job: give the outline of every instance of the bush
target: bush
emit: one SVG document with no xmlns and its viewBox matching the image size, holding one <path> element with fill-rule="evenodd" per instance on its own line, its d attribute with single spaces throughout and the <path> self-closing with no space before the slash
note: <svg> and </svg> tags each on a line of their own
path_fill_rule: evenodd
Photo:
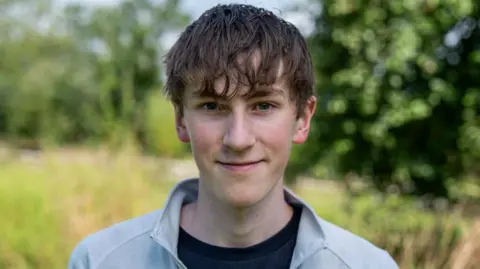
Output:
<svg viewBox="0 0 480 269">
<path fill-rule="evenodd" d="M 145 116 L 145 137 L 148 150 L 158 155 L 166 157 L 183 157 L 187 154 L 188 150 L 187 146 L 181 142 L 179 140 L 176 135 L 174 112 L 172 104 L 165 97 L 161 96 L 161 92 L 153 92 L 147 100 Z"/>
<path fill-rule="evenodd" d="M 374 188 L 385 192 L 393 186 L 406 195 L 420 197 L 431 201 L 437 198 L 447 198 L 454 202 L 460 199 L 452 190 L 451 185 L 464 180 L 465 176 L 477 167 L 480 160 L 480 134 L 478 117 L 480 113 L 480 75 L 480 60 L 478 46 L 480 39 L 480 28 L 477 22 L 480 12 L 480 1 L 434 1 L 428 4 L 424 1 L 390 1 L 380 4 L 376 1 L 359 1 L 349 4 L 345 1 L 315 1 L 320 8 L 310 10 L 314 15 L 315 28 L 308 40 L 316 71 L 318 95 L 318 110 L 313 119 L 309 145 L 300 148 L 298 155 L 303 157 L 291 163 L 288 178 L 293 181 L 295 176 L 309 170 L 325 157 L 325 152 L 335 152 L 335 170 L 343 176 L 354 173 L 369 181 Z"/>
<path fill-rule="evenodd" d="M 423 210 L 419 207 L 420 203 L 412 199 L 403 198 L 396 195 L 389 195 L 385 198 L 381 198 L 369 193 L 350 199 L 344 197 L 337 206 L 327 205 L 322 201 L 316 202 L 315 207 L 319 215 L 332 222 L 367 239 L 390 253 L 402 268 L 423 269 L 450 269 L 456 258 L 453 255 L 464 239 L 469 237 L 468 232 L 470 221 L 464 219 L 448 210 L 443 213 L 435 213 Z"/>
</svg>

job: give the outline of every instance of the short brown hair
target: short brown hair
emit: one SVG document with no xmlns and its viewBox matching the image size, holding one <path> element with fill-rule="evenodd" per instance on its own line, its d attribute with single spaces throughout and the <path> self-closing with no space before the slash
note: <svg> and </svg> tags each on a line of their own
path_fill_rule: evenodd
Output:
<svg viewBox="0 0 480 269">
<path fill-rule="evenodd" d="M 188 26 L 167 54 L 165 58 L 167 80 L 164 91 L 171 101 L 176 105 L 183 106 L 183 97 L 186 86 L 197 82 L 201 91 L 213 91 L 213 81 L 224 75 L 227 80 L 224 93 L 227 93 L 229 82 L 233 75 L 237 75 L 237 81 L 248 85 L 252 89 L 260 85 L 270 85 L 276 82 L 279 65 L 283 63 L 283 72 L 282 76 L 290 90 L 290 96 L 297 108 L 297 115 L 302 113 L 308 98 L 314 94 L 315 80 L 311 57 L 305 39 L 297 28 L 269 11 L 249 5 L 237 4 L 218 5 L 206 11 L 195 21 Z M 239 64 L 237 60 L 240 55 L 247 55 L 247 59 L 251 59 L 254 52 L 259 54 L 259 66 L 255 68 Z"/>
</svg>

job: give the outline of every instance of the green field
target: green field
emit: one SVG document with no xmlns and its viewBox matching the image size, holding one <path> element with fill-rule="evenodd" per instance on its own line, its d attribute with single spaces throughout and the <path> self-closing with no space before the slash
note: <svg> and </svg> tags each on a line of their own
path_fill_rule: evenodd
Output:
<svg viewBox="0 0 480 269">
<path fill-rule="evenodd" d="M 130 149 L 113 154 L 103 151 L 72 150 L 53 150 L 29 153 L 3 150 L 0 154 L 0 213 L 4 220 L 0 222 L 0 230 L 3 236 L 0 242 L 0 268 L 11 269 L 55 269 L 65 268 L 72 248 L 86 235 L 119 221 L 143 214 L 161 207 L 170 189 L 179 177 L 173 173 L 175 165 L 165 160 L 141 156 Z M 463 247 L 463 238 L 472 238 L 473 233 L 469 229 L 471 221 L 451 214 L 437 215 L 416 209 L 414 202 L 393 196 L 381 201 L 373 195 L 356 198 L 349 202 L 347 196 L 337 184 L 327 181 L 321 183 L 306 182 L 298 185 L 295 189 L 299 195 L 311 203 L 322 217 L 362 235 L 390 251 L 403 268 L 453 268 L 451 263 L 472 260 L 473 255 L 457 255 L 455 251 Z M 475 268 L 464 266 L 457 269 Z"/>
</svg>

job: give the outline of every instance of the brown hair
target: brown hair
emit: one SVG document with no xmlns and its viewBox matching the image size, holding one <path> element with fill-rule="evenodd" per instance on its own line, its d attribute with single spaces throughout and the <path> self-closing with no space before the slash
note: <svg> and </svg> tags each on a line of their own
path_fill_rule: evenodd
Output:
<svg viewBox="0 0 480 269">
<path fill-rule="evenodd" d="M 199 91 L 213 91 L 213 82 L 221 76 L 225 76 L 226 82 L 224 96 L 229 88 L 230 80 L 236 76 L 237 84 L 249 85 L 250 89 L 275 83 L 281 62 L 283 66 L 282 78 L 290 90 L 290 97 L 297 107 L 297 115 L 302 113 L 308 98 L 314 94 L 314 73 L 310 54 L 303 36 L 294 25 L 283 20 L 267 10 L 249 5 L 238 4 L 218 5 L 206 11 L 195 21 L 188 26 L 167 54 L 165 58 L 167 80 L 164 91 L 173 103 L 182 107 L 185 87 L 199 84 Z M 252 59 L 254 55 L 259 59 L 257 68 L 252 68 Z M 238 61 L 239 56 L 247 56 L 242 64 Z"/>
</svg>

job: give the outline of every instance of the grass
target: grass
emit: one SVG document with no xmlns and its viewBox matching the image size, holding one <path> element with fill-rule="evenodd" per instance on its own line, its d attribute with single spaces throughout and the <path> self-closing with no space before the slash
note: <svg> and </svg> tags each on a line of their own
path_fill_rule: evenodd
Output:
<svg viewBox="0 0 480 269">
<path fill-rule="evenodd" d="M 111 225 L 116 222 L 131 218 L 162 207 L 168 193 L 175 183 L 176 176 L 172 174 L 171 163 L 150 158 L 141 157 L 130 149 L 113 155 L 100 149 L 96 151 L 74 150 L 47 151 L 38 156 L 32 153 L 22 154 L 0 153 L 0 214 L 6 218 L 0 224 L 0 230 L 4 236 L 0 242 L 0 268 L 11 269 L 47 269 L 65 268 L 71 251 L 76 244 L 86 235 Z M 444 218 L 417 210 L 409 203 L 396 197 L 390 197 L 379 206 L 378 201 L 373 197 L 364 197 L 348 204 L 347 196 L 337 185 L 327 182 L 321 185 L 301 184 L 294 190 L 315 208 L 322 217 L 370 239 L 391 250 L 403 268 L 441 269 L 446 268 L 438 258 L 444 256 L 450 259 L 449 264 L 457 263 L 456 267 L 451 269 L 473 269 L 465 265 L 478 253 L 471 245 L 477 245 L 480 240 L 457 243 L 462 237 L 452 245 L 449 241 L 454 234 L 457 225 L 451 225 L 459 219 L 448 216 Z M 446 239 L 431 246 L 432 238 L 443 234 Z M 453 226 L 452 231 L 443 228 Z M 444 221 L 445 225 L 439 226 L 440 221 Z M 415 249 L 416 245 L 424 247 Z"/>
<path fill-rule="evenodd" d="M 86 235 L 119 221 L 143 214 L 161 207 L 173 182 L 169 180 L 167 170 L 162 164 L 155 165 L 149 164 L 130 154 L 121 154 L 112 158 L 102 152 L 90 155 L 90 159 L 78 158 L 71 160 L 71 156 L 65 155 L 46 154 L 41 158 L 20 161 L 4 160 L 0 167 L 0 215 L 7 216 L 6 221 L 0 222 L 0 229 L 7 237 L 0 240 L 0 268 L 64 268 L 70 252 L 76 243 Z"/>
</svg>

